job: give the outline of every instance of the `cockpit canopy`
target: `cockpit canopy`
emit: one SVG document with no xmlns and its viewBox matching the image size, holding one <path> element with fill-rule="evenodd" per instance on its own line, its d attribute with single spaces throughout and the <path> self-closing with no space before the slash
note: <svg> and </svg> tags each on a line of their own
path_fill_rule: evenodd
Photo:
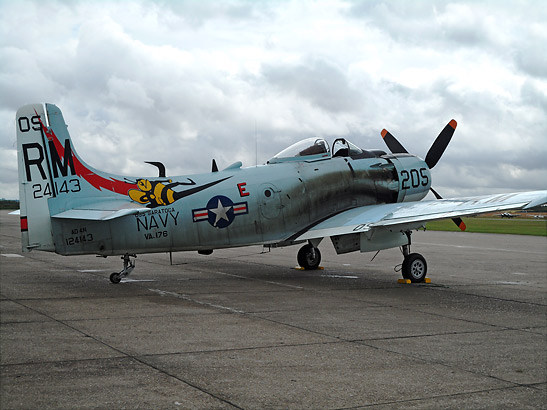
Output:
<svg viewBox="0 0 547 410">
<path fill-rule="evenodd" d="M 331 156 L 330 149 L 327 141 L 321 138 L 309 138 L 300 141 L 292 145 L 275 155 L 268 163 L 274 163 L 301 160 L 312 160 L 316 159 L 327 158 Z"/>
<path fill-rule="evenodd" d="M 275 155 L 268 163 L 276 163 L 292 161 L 311 161 L 331 158 L 334 157 L 350 157 L 353 159 L 378 157 L 386 154 L 384 151 L 376 150 L 371 151 L 363 150 L 350 142 L 343 138 L 339 138 L 334 141 L 332 145 L 332 152 L 326 140 L 322 138 L 309 138 L 300 141 L 292 145 Z"/>
</svg>

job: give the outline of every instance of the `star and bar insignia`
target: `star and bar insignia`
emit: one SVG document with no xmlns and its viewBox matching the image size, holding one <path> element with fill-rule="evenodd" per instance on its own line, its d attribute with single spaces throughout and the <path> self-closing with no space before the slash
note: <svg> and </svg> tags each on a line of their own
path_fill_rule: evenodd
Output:
<svg viewBox="0 0 547 410">
<path fill-rule="evenodd" d="M 236 216 L 246 214 L 248 214 L 247 202 L 234 203 L 231 199 L 225 196 L 219 195 L 209 200 L 205 208 L 196 209 L 192 210 L 193 218 L 193 222 L 207 221 L 214 227 L 224 229 L 232 223 Z"/>
</svg>

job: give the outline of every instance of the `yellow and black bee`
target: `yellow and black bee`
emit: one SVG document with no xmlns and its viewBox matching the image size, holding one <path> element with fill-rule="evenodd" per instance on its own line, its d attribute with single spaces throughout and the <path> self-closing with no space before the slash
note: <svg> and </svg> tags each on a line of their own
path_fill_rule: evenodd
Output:
<svg viewBox="0 0 547 410">
<path fill-rule="evenodd" d="M 175 192 L 172 188 L 179 185 L 196 185 L 193 180 L 189 179 L 189 183 L 172 182 L 172 180 L 151 181 L 147 179 L 138 179 L 137 182 L 138 190 L 133 189 L 128 192 L 131 199 L 142 204 L 147 204 L 148 207 L 152 208 L 171 204 L 181 197 L 186 195 L 180 195 L 184 192 Z"/>
</svg>

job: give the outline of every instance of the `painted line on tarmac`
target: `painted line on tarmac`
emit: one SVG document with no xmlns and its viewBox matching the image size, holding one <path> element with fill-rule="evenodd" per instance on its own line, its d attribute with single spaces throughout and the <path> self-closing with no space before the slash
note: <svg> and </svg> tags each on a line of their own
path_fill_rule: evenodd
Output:
<svg viewBox="0 0 547 410">
<path fill-rule="evenodd" d="M 216 304 L 206 302 L 194 299 L 185 294 L 181 294 L 173 292 L 165 291 L 158 289 L 147 289 L 150 291 L 158 294 L 161 296 L 169 296 L 178 298 L 187 301 L 201 305 L 211 307 L 216 309 L 225 310 L 234 313 L 241 314 L 245 314 L 245 312 L 232 308 Z"/>
<path fill-rule="evenodd" d="M 299 286 L 286 284 L 272 281 L 269 281 L 253 278 L 228 273 L 219 271 L 216 271 L 215 273 L 227 276 L 235 277 L 237 278 L 255 281 L 265 283 L 286 287 L 297 289 L 304 289 L 303 287 Z"/>
<path fill-rule="evenodd" d="M 140 282 L 155 282 L 158 280 L 152 279 L 137 279 L 123 278 L 122 280 L 121 278 L 121 283 L 125 283 Z"/>
<path fill-rule="evenodd" d="M 480 247 L 465 245 L 459 245 L 443 244 L 435 243 L 417 242 L 413 242 L 414 245 L 440 246 L 449 247 L 464 248 L 469 249 L 489 251 L 514 252 L 518 253 L 539 254 L 543 255 L 545 253 L 541 252 L 522 250 L 511 249 L 491 248 Z"/>
</svg>

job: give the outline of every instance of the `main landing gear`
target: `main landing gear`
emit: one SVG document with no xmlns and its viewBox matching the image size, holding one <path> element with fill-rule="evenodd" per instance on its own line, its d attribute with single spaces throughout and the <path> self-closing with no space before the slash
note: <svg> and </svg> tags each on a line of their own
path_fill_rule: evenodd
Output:
<svg viewBox="0 0 547 410">
<path fill-rule="evenodd" d="M 136 258 L 136 254 L 126 254 L 121 258 L 123 261 L 123 269 L 119 272 L 115 272 L 110 275 L 110 281 L 115 284 L 120 283 L 121 279 L 129 275 L 135 267 L 135 261 L 130 260 L 130 257 Z"/>
<path fill-rule="evenodd" d="M 318 269 L 321 259 L 321 254 L 319 249 L 310 244 L 305 244 L 299 251 L 297 255 L 297 260 L 299 265 L 306 270 L 314 270 Z"/>
<path fill-rule="evenodd" d="M 408 244 L 402 246 L 402 251 L 404 258 L 402 265 L 402 275 L 404 279 L 409 279 L 413 283 L 417 283 L 424 282 L 426 277 L 427 269 L 427 264 L 425 258 L 421 254 L 417 253 L 410 253 L 411 238 L 411 234 L 410 230 L 405 232 L 408 238 Z"/>
</svg>

